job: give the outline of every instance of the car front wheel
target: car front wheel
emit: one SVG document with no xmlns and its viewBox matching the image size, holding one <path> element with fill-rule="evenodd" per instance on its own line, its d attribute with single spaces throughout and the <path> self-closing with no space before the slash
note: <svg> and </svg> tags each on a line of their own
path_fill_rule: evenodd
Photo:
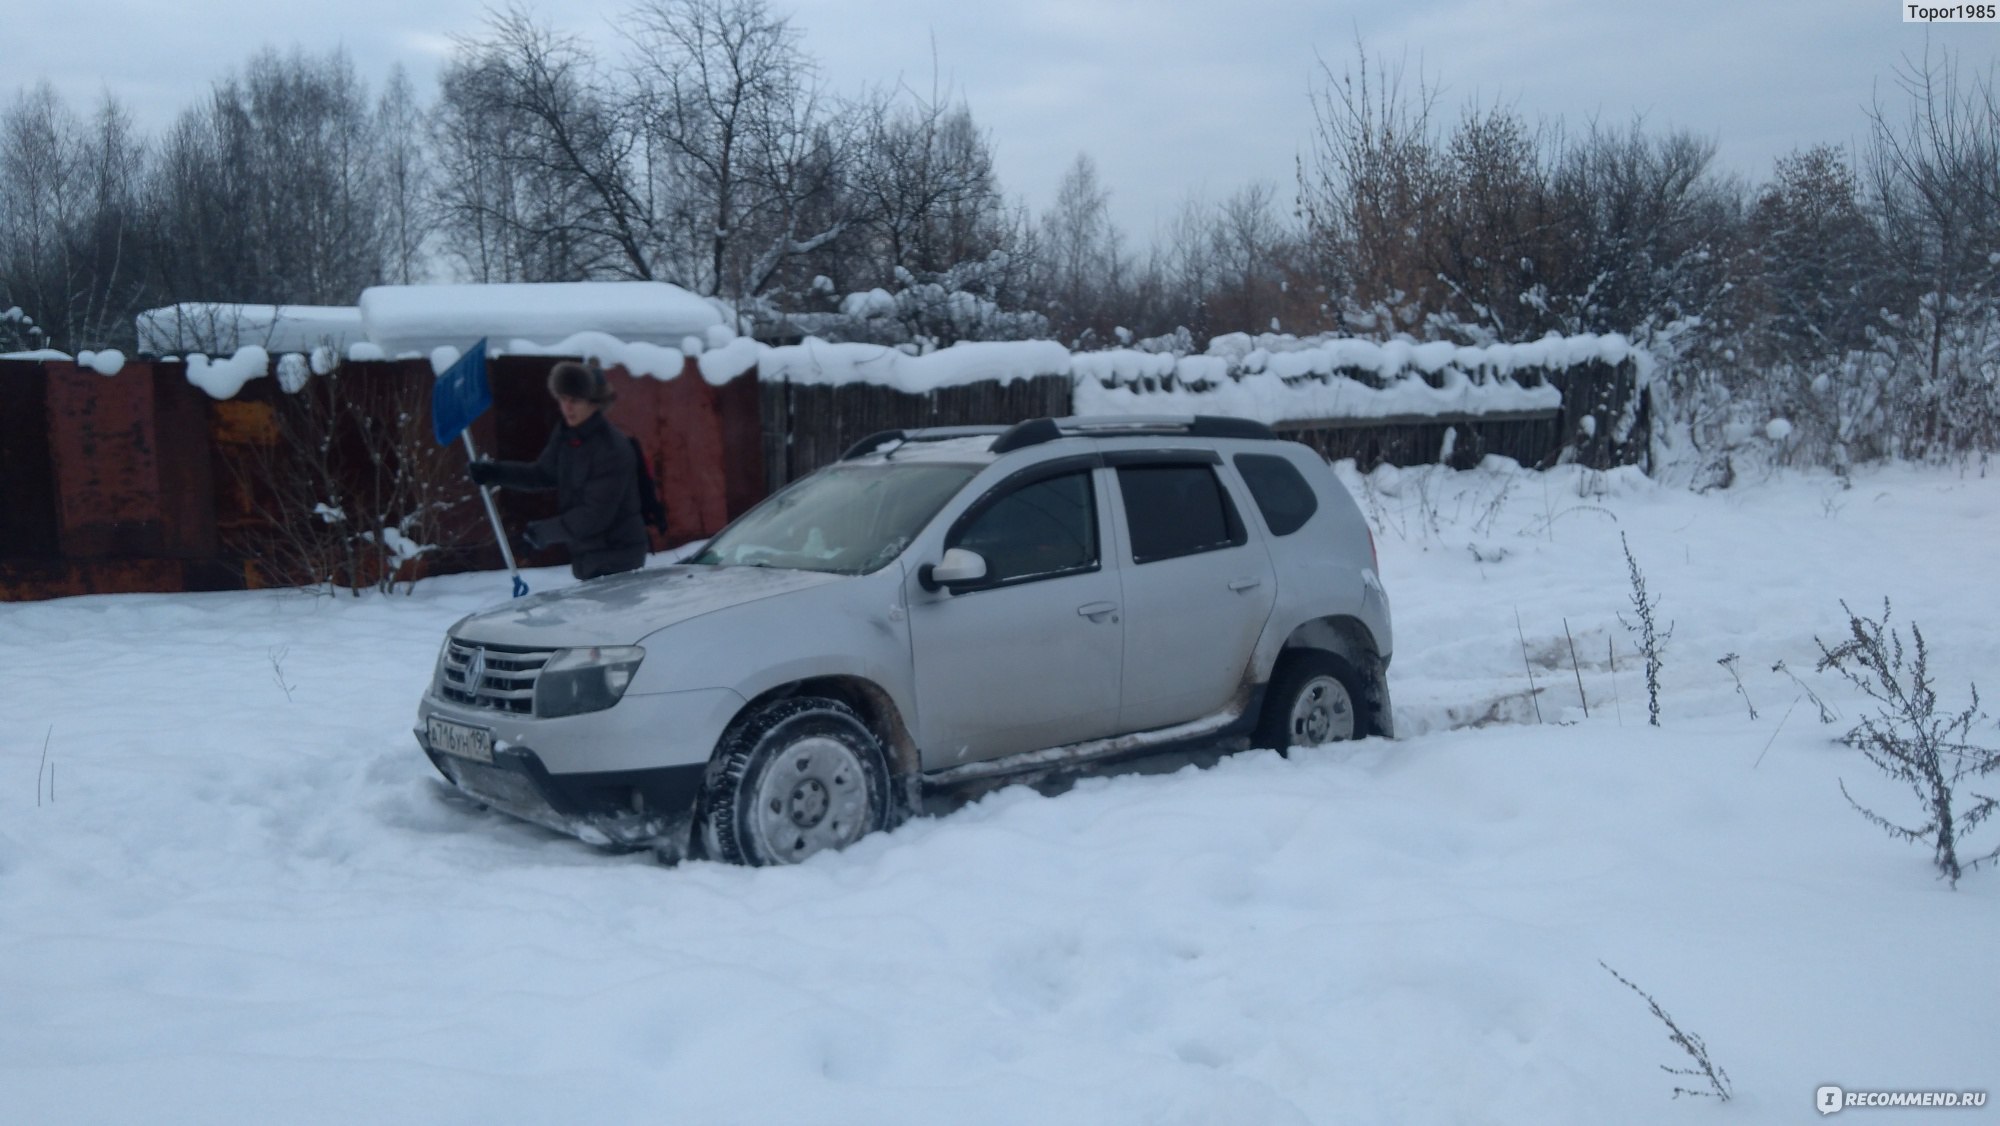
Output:
<svg viewBox="0 0 2000 1126">
<path fill-rule="evenodd" d="M 758 866 L 797 863 L 818 852 L 841 848 L 888 824 L 889 786 L 885 755 L 879 741 L 850 707 L 830 698 L 796 697 L 767 703 L 743 716 L 724 736 L 710 770 L 704 796 L 703 835 L 711 859 Z"/>
<path fill-rule="evenodd" d="M 1300 649 L 1282 659 L 1267 695 L 1256 745 L 1281 751 L 1358 738 L 1375 733 L 1362 687 L 1362 679 L 1346 662 L 1327 652 Z"/>
</svg>

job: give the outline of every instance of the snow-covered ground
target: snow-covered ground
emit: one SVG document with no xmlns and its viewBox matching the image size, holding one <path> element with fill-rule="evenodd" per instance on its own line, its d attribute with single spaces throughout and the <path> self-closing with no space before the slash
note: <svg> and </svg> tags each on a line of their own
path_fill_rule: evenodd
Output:
<svg viewBox="0 0 2000 1126">
<path fill-rule="evenodd" d="M 1784 476 L 1698 497 L 1628 473 L 1388 471 L 1349 481 L 1374 519 L 1399 633 L 1392 680 L 1403 737 L 1282 758 L 1254 751 L 1208 771 L 1091 781 L 1056 799 L 1016 789 L 790 870 L 660 869 L 443 800 L 408 730 L 444 627 L 506 594 L 504 576 L 461 576 L 425 583 L 412 598 L 327 599 L 280 593 L 103 597 L 0 606 L 0 1108 L 5 1122 L 1440 1123 L 1810 1122 L 1816 1087 L 1990 1089 L 2000 1085 L 1999 871 L 1971 874 L 1955 891 L 1933 878 L 1926 850 L 1889 840 L 1848 808 L 1837 782 L 1902 813 L 1907 799 L 1834 738 L 1861 706 L 1814 666 L 1814 640 L 1844 629 L 1839 600 L 1923 625 L 1948 705 L 2000 666 L 2000 600 L 1992 595 L 2000 484 L 1972 473 L 1890 467 L 1854 479 Z M 1647 726 L 1621 532 L 1674 631 L 1665 656 L 1662 728 Z M 1684 1059 L 1642 1001 L 1599 967 L 1600 959 L 1653 994 L 1735 1080 L 1734 1104 L 1669 1097 Z M 1852 1111 L 1867 1122 L 1991 1120 L 1987 1111 Z M 1843 714 L 1827 727 L 1779 660 Z M 1734 652 L 1756 720 L 1718 660 Z"/>
</svg>

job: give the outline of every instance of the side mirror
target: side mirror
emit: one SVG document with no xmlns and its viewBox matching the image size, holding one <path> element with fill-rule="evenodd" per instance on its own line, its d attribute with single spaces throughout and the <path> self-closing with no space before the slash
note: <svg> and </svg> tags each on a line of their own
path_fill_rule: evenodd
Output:
<svg viewBox="0 0 2000 1126">
<path fill-rule="evenodd" d="M 935 564 L 925 564 L 919 571 L 919 583 L 927 590 L 934 591 L 942 587 L 974 582 L 984 578 L 987 573 L 986 561 L 978 553 L 962 548 L 951 548 L 946 551 L 941 561 Z"/>
</svg>

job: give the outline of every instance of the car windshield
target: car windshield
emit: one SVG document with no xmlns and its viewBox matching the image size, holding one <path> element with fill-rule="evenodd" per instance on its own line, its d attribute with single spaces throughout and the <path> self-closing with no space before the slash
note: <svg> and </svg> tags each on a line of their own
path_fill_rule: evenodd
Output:
<svg viewBox="0 0 2000 1126">
<path fill-rule="evenodd" d="M 726 566 L 756 566 L 853 574 L 871 573 L 895 558 L 943 505 L 979 470 L 980 466 L 966 464 L 837 465 L 808 476 L 762 502 L 715 537 L 690 563 Z"/>
</svg>

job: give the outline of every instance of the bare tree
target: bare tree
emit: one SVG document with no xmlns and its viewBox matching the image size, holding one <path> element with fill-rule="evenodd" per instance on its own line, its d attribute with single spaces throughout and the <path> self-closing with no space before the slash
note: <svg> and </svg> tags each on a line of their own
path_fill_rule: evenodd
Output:
<svg viewBox="0 0 2000 1126">
<path fill-rule="evenodd" d="M 444 253 L 464 274 L 481 283 L 528 280 L 537 274 L 532 267 L 534 236 L 522 219 L 523 199 L 534 185 L 516 184 L 508 156 L 518 130 L 515 122 L 486 87 L 502 78 L 497 68 L 486 66 L 462 52 L 440 74 L 440 97 L 429 117 L 429 130 L 438 173 L 429 202 L 442 230 Z"/>
<path fill-rule="evenodd" d="M 1064 175 L 1052 204 L 1042 217 L 1042 287 L 1052 321 L 1059 332 L 1087 346 L 1108 336 L 1112 326 L 1110 312 L 1125 268 L 1121 256 L 1122 237 L 1111 220 L 1109 210 L 1110 191 L 1100 180 L 1095 161 L 1081 152 Z"/>
<path fill-rule="evenodd" d="M 861 134 L 849 182 L 872 278 L 864 279 L 878 284 L 891 279 L 898 268 L 917 274 L 936 273 L 963 262 L 987 258 L 1000 244 L 1002 202 L 997 190 L 989 144 L 964 103 L 952 103 L 936 89 L 922 97 L 904 88 L 892 94 L 879 93 L 862 106 Z"/>
<path fill-rule="evenodd" d="M 1622 332 L 1659 344 L 1695 325 L 1714 323 L 1733 287 L 1742 205 L 1741 187 L 1711 171 L 1715 142 L 1681 131 L 1653 134 L 1638 120 L 1623 132 L 1592 124 L 1580 137 L 1568 138 L 1559 130 L 1532 130 L 1508 109 L 1469 107 L 1447 138 L 1434 124 L 1435 89 L 1421 79 L 1406 90 L 1401 74 L 1357 50 L 1357 61 L 1339 76 L 1324 64 L 1313 94 L 1315 133 L 1310 157 L 1301 164 L 1300 196 L 1313 275 L 1350 331 L 1439 335 L 1456 331 L 1480 339 L 1533 339 L 1547 332 Z"/>
<path fill-rule="evenodd" d="M 672 246 L 674 277 L 697 292 L 747 298 L 760 294 L 786 260 L 809 253 L 839 237 L 851 221 L 839 198 L 848 141 L 848 125 L 829 110 L 796 29 L 761 0 L 647 0 L 628 17 L 629 34 L 638 51 L 632 74 L 642 94 L 644 140 L 652 156 L 650 189 L 660 202 L 664 228 L 681 236 Z"/>
<path fill-rule="evenodd" d="M 1279 309 L 1284 280 L 1280 265 L 1288 235 L 1275 210 L 1276 188 L 1268 182 L 1256 181 L 1241 187 L 1222 202 L 1211 239 L 1217 272 L 1216 288 L 1211 300 L 1214 322 L 1235 330 L 1254 332 L 1274 330 L 1280 326 L 1272 323 Z"/>
<path fill-rule="evenodd" d="M 463 40 L 443 78 L 437 127 L 446 173 L 439 181 L 438 207 L 481 277 L 496 280 L 577 280 L 599 277 L 650 280 L 657 276 L 659 216 L 648 193 L 644 148 L 636 111 L 575 37 L 557 33 L 517 7 L 492 14 L 485 36 Z"/>
<path fill-rule="evenodd" d="M 1383 334 L 1420 327 L 1426 311 L 1437 303 L 1431 244 L 1438 236 L 1441 203 L 1447 183 L 1432 132 L 1431 119 L 1436 93 L 1421 77 L 1406 90 L 1401 71 L 1370 60 L 1358 42 L 1354 67 L 1338 75 L 1322 59 L 1311 97 L 1315 121 L 1309 154 L 1300 164 L 1299 198 L 1317 282 L 1334 306 L 1342 307 L 1347 328 Z"/>
<path fill-rule="evenodd" d="M 107 97 L 91 122 L 80 121 L 47 82 L 22 94 L 0 120 L 0 308 L 20 306 L 41 330 L 40 338 L 61 348 L 133 347 L 132 317 L 143 298 L 143 264 L 136 229 L 140 221 L 138 191 L 145 153 L 122 106 Z"/>
<path fill-rule="evenodd" d="M 206 105 L 184 112 L 165 140 L 151 203 L 158 287 L 175 299 L 241 301 L 280 304 L 349 304 L 384 275 L 386 215 L 374 125 L 365 88 L 341 51 L 315 57 L 296 50 L 285 56 L 268 50 L 254 57 L 242 73 L 219 82 Z"/>
<path fill-rule="evenodd" d="M 1220 266 L 1216 259 L 1220 252 L 1219 223 L 1214 205 L 1197 192 L 1188 193 L 1163 231 L 1155 235 L 1152 259 L 1163 279 L 1163 311 L 1175 326 L 1190 330 L 1190 341 L 1210 335 L 1209 302 L 1220 283 Z"/>
<path fill-rule="evenodd" d="M 2000 396 L 1982 359 L 2000 336 L 2000 107 L 1993 70 L 1968 75 L 1954 56 L 1929 54 L 1905 62 L 1895 77 L 1904 99 L 1899 113 L 1878 99 L 1871 109 L 1870 171 L 1885 244 L 1897 247 L 1898 279 L 1907 296 L 1889 327 L 1900 344 L 1901 406 L 1912 421 L 1903 435 L 1903 451 L 1921 456 L 1969 448 L 1991 449 L 2000 439 Z"/>
<path fill-rule="evenodd" d="M 405 70 L 397 64 L 376 106 L 375 119 L 383 193 L 388 278 L 405 286 L 421 279 L 425 271 L 425 261 L 432 234 L 428 201 L 432 181 L 426 144 L 425 115 Z"/>
</svg>

